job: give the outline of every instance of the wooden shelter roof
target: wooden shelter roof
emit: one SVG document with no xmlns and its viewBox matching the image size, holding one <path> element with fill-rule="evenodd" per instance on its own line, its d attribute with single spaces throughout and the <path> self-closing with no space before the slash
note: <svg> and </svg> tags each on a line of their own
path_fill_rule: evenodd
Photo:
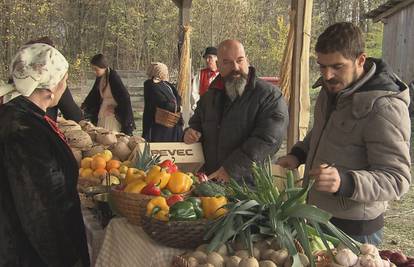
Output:
<svg viewBox="0 0 414 267">
<path fill-rule="evenodd" d="M 388 1 L 382 5 L 381 5 L 375 9 L 370 11 L 363 16 L 367 18 L 373 19 L 374 22 L 380 21 L 382 19 L 388 17 L 406 7 L 412 4 L 414 4 L 414 0 L 390 0 Z"/>
</svg>

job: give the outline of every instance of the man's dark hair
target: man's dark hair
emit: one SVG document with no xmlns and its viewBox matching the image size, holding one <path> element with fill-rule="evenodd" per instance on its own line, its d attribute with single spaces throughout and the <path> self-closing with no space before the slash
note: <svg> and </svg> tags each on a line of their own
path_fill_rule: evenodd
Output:
<svg viewBox="0 0 414 267">
<path fill-rule="evenodd" d="M 356 59 L 360 54 L 364 52 L 365 44 L 361 29 L 353 24 L 349 22 L 339 22 L 341 23 L 336 23 L 328 27 L 318 38 L 315 48 L 315 52 L 325 54 L 337 52 L 341 53 L 345 58 L 350 59 Z"/>
<path fill-rule="evenodd" d="M 93 56 L 90 61 L 91 64 L 103 69 L 108 67 L 109 66 L 105 57 L 103 54 L 98 54 L 94 56 Z"/>
<path fill-rule="evenodd" d="M 37 39 L 33 39 L 29 41 L 26 43 L 24 44 L 27 45 L 39 43 L 43 43 L 49 45 L 53 47 L 55 47 L 54 43 L 48 36 L 45 36 L 41 37 Z"/>
</svg>

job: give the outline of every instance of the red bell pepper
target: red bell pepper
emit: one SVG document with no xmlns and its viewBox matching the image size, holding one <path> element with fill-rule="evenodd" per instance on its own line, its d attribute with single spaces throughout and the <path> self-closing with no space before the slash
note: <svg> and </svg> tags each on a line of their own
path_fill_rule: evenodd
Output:
<svg viewBox="0 0 414 267">
<path fill-rule="evenodd" d="M 170 207 L 174 205 L 175 203 L 179 202 L 184 201 L 184 198 L 180 195 L 174 195 L 170 196 L 167 200 L 168 207 L 169 205 Z"/>
<path fill-rule="evenodd" d="M 166 169 L 168 173 L 173 173 L 178 171 L 178 167 L 177 166 L 174 162 L 175 161 L 169 160 L 164 160 L 163 162 L 159 164 L 160 167 Z"/>
<path fill-rule="evenodd" d="M 157 185 L 153 182 L 151 180 L 141 191 L 141 193 L 147 195 L 159 196 L 161 195 L 161 191 L 159 187 L 159 185 Z"/>
</svg>

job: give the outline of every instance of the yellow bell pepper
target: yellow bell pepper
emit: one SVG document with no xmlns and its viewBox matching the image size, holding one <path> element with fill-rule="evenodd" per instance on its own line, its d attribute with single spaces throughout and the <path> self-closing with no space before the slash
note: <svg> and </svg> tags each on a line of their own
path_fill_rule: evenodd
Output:
<svg viewBox="0 0 414 267">
<path fill-rule="evenodd" d="M 168 183 L 172 174 L 168 173 L 166 169 L 164 169 L 157 165 L 156 165 L 152 167 L 147 174 L 146 178 L 146 182 L 147 184 L 152 181 L 155 184 L 161 189 L 164 189 Z"/>
<path fill-rule="evenodd" d="M 145 172 L 136 168 L 129 168 L 126 173 L 125 179 L 125 183 L 128 184 L 132 182 L 134 182 L 139 179 L 144 179 L 145 177 Z"/>
<path fill-rule="evenodd" d="M 169 219 L 169 207 L 165 198 L 160 196 L 154 198 L 148 202 L 147 207 L 146 215 L 150 217 L 154 217 L 156 219 L 163 221 L 168 221 Z"/>
<path fill-rule="evenodd" d="M 218 197 L 201 197 L 202 205 L 202 207 L 204 215 L 207 219 L 215 219 L 227 213 L 227 209 L 226 209 L 222 207 L 228 203 L 228 202 L 226 197 L 222 196 Z"/>
<path fill-rule="evenodd" d="M 190 176 L 182 172 L 178 171 L 173 173 L 172 173 L 168 183 L 167 185 L 167 189 L 171 191 L 171 192 L 175 194 L 179 194 L 184 193 L 190 190 L 193 183 L 193 181 Z"/>
<path fill-rule="evenodd" d="M 135 193 L 140 193 L 143 188 L 147 185 L 143 180 L 138 179 L 135 181 L 131 182 L 125 187 L 124 192 Z"/>
</svg>

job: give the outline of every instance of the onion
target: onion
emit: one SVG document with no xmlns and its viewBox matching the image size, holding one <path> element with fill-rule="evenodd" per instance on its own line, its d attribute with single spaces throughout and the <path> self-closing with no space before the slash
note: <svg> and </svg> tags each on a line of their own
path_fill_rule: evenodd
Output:
<svg viewBox="0 0 414 267">
<path fill-rule="evenodd" d="M 394 263 L 398 266 L 405 264 L 407 261 L 407 257 L 401 252 L 396 252 L 392 253 L 389 259 L 390 261 Z"/>
<path fill-rule="evenodd" d="M 98 130 L 98 133 L 96 137 L 96 141 L 101 144 L 104 145 L 111 145 L 117 143 L 117 140 L 116 135 L 110 132 L 104 133 L 100 133 Z"/>
<path fill-rule="evenodd" d="M 120 161 L 124 161 L 127 160 L 131 153 L 131 151 L 126 143 L 122 142 L 118 142 L 118 144 L 117 142 L 112 150 L 113 154 L 113 155 L 117 157 Z"/>
<path fill-rule="evenodd" d="M 73 154 L 78 164 L 79 167 L 80 165 L 80 163 L 82 159 L 82 151 L 78 149 L 74 148 L 71 148 Z"/>
</svg>

